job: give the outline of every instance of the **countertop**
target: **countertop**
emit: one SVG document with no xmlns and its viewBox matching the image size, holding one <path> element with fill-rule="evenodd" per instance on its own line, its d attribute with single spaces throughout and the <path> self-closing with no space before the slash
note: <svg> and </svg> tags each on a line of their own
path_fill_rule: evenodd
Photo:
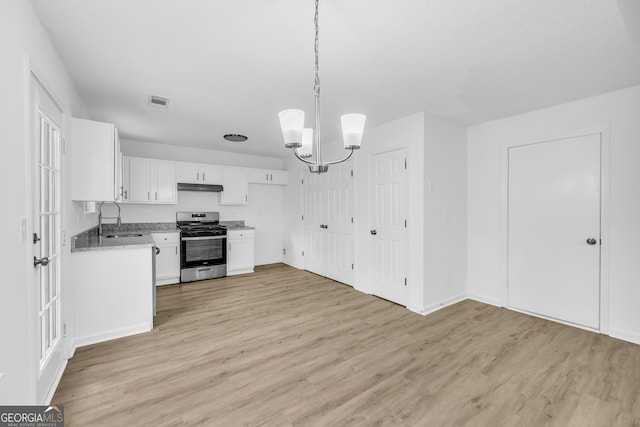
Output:
<svg viewBox="0 0 640 427">
<path fill-rule="evenodd" d="M 71 252 L 98 250 L 131 248 L 152 247 L 154 244 L 152 234 L 159 233 L 180 232 L 176 227 L 176 222 L 170 223 L 127 223 L 117 226 L 114 224 L 103 224 L 103 237 L 98 236 L 98 226 L 94 227 L 71 238 Z M 228 230 L 255 230 L 255 228 L 250 226 L 245 225 L 244 220 L 238 220 L 234 221 L 220 221 L 220 224 L 226 226 Z M 121 233 L 133 233 L 142 234 L 142 236 L 109 238 L 104 236 L 111 234 L 117 234 Z"/>
<path fill-rule="evenodd" d="M 151 235 L 153 233 L 178 232 L 175 223 L 129 223 L 123 224 L 119 227 L 113 224 L 103 224 L 103 238 L 98 236 L 98 226 L 94 227 L 73 237 L 71 241 L 71 252 L 116 249 L 154 247 L 154 241 Z M 111 234 L 118 234 L 121 233 L 133 233 L 142 234 L 142 236 L 124 237 L 108 238 L 104 236 Z"/>
</svg>

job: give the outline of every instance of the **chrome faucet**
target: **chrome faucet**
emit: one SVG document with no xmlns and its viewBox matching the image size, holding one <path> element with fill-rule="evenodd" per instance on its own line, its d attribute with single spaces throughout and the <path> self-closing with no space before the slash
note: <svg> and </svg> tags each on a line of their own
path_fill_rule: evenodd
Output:
<svg viewBox="0 0 640 427">
<path fill-rule="evenodd" d="M 105 202 L 101 202 L 99 203 L 98 228 L 98 233 L 99 237 L 102 237 L 103 233 L 102 222 L 103 219 L 115 219 L 117 220 L 116 224 L 119 228 L 122 224 L 121 217 L 121 209 L 118 203 L 117 202 L 113 202 L 116 206 L 118 209 L 118 216 L 116 217 L 103 217 L 102 212 L 102 207 Z"/>
</svg>

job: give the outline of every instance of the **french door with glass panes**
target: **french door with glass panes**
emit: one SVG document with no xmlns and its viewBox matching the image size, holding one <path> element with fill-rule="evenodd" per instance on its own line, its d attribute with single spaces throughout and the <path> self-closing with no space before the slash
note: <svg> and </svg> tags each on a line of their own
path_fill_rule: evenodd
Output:
<svg viewBox="0 0 640 427">
<path fill-rule="evenodd" d="M 37 344 L 37 352 L 36 356 L 38 369 L 37 390 L 38 403 L 44 404 L 52 392 L 64 362 L 60 345 L 62 340 L 61 303 L 61 166 L 60 150 L 62 113 L 43 86 L 33 76 L 31 86 L 33 99 L 32 124 L 32 176 L 33 198 L 32 204 L 33 220 L 33 234 L 31 238 L 33 245 L 33 280 L 36 290 L 34 294 L 37 318 L 35 332 Z"/>
</svg>

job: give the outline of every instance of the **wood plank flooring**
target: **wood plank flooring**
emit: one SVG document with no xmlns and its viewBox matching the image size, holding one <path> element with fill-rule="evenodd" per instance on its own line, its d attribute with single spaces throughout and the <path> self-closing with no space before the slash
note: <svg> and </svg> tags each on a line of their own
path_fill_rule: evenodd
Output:
<svg viewBox="0 0 640 427">
<path fill-rule="evenodd" d="M 348 286 L 280 264 L 256 268 L 257 273 L 183 285 L 164 286 L 158 289 L 158 311 L 153 332 L 80 348 L 70 361 L 52 403 L 65 405 L 66 426 L 562 426 L 640 426 L 640 346 L 537 318 L 471 301 L 464 301 L 424 317 L 392 303 L 355 291 Z"/>
</svg>

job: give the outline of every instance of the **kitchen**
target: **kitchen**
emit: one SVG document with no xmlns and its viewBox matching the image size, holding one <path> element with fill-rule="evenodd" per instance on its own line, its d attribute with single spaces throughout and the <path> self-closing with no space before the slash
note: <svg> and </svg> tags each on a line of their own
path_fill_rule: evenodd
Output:
<svg viewBox="0 0 640 427">
<path fill-rule="evenodd" d="M 16 41 L 1 48 L 7 63 L 7 78 L 1 81 L 6 144 L 0 172 L 8 204 L 2 211 L 3 222 L 10 225 L 2 230 L 5 277 L 0 312 L 4 339 L 19 351 L 0 354 L 0 401 L 45 402 L 52 392 L 33 367 L 36 310 L 33 306 L 37 277 L 33 265 L 24 265 L 33 258 L 31 232 L 35 228 L 32 163 L 30 142 L 32 94 L 50 92 L 62 113 L 61 206 L 63 292 L 68 298 L 62 308 L 65 361 L 79 343 L 108 338 L 114 327 L 103 326 L 101 332 L 81 329 L 88 324 L 73 322 L 80 305 L 79 284 L 92 280 L 93 269 L 113 267 L 113 259 L 87 266 L 87 272 L 75 264 L 71 238 L 98 226 L 98 198 L 73 198 L 74 187 L 88 183 L 87 174 L 68 173 L 81 165 L 74 161 L 73 118 L 90 119 L 124 129 L 120 150 L 131 172 L 131 159 L 146 159 L 150 162 L 172 162 L 175 167 L 176 196 L 165 203 L 122 203 L 120 215 L 122 223 L 175 223 L 177 212 L 219 212 L 221 221 L 241 221 L 255 229 L 255 266 L 282 262 L 299 269 L 306 268 L 305 245 L 305 169 L 279 140 L 276 106 L 262 104 L 267 97 L 279 106 L 301 102 L 307 113 L 312 110 L 310 100 L 294 91 L 284 94 L 288 79 L 272 87 L 270 71 L 288 69 L 277 60 L 273 63 L 260 53 L 273 46 L 256 46 L 255 64 L 232 54 L 217 80 L 188 62 L 174 61 L 168 66 L 157 51 L 138 49 L 136 58 L 119 64 L 90 54 L 89 72 L 68 71 L 75 58 L 56 45 L 58 37 L 84 42 L 77 34 L 90 34 L 90 27 L 101 23 L 100 14 L 80 19 L 62 35 L 53 22 L 65 15 L 52 13 L 46 28 L 31 2 L 11 1 L 0 25 L 2 39 Z M 377 84 L 377 104 L 386 106 L 367 127 L 362 147 L 343 174 L 353 176 L 353 238 L 347 270 L 352 270 L 352 286 L 364 294 L 379 294 L 372 280 L 376 263 L 371 253 L 375 220 L 370 191 L 374 156 L 391 151 L 406 153 L 406 192 L 405 270 L 399 280 L 401 305 L 422 316 L 468 298 L 504 307 L 502 283 L 501 170 L 500 156 L 509 139 L 522 137 L 514 128 L 539 140 L 569 134 L 577 129 L 611 126 L 612 168 L 611 240 L 621 249 L 612 248 L 610 329 L 602 332 L 638 343 L 640 318 L 628 302 L 637 300 L 635 288 L 630 285 L 637 272 L 633 245 L 626 218 L 638 212 L 631 183 L 637 181 L 638 171 L 628 160 L 638 157 L 633 141 L 639 132 L 633 118 L 637 105 L 639 65 L 630 41 L 618 34 L 617 20 L 609 40 L 614 48 L 597 50 L 602 55 L 609 55 L 607 73 L 594 73 L 579 96 L 568 89 L 558 96 L 566 79 L 558 72 L 558 83 L 545 100 L 533 95 L 513 100 L 508 93 L 519 93 L 522 69 L 500 83 L 511 82 L 511 89 L 500 93 L 498 84 L 486 98 L 475 99 L 474 117 L 465 116 L 462 122 L 441 117 L 456 103 L 436 106 L 426 103 L 428 89 L 416 95 L 412 82 L 425 79 L 407 78 L 408 70 L 424 70 L 421 58 L 403 51 L 396 52 L 414 67 L 396 71 L 391 60 L 370 68 L 395 77 L 392 84 Z M 286 185 L 246 181 L 245 203 L 225 204 L 220 193 L 176 191 L 183 164 L 287 172 Z M 341 97 L 358 99 L 358 74 L 348 74 L 362 62 L 345 51 L 327 63 L 328 106 L 334 103 L 329 87 L 336 88 Z M 122 82 L 142 62 L 157 70 L 167 70 L 171 79 L 150 73 L 127 85 L 112 111 L 86 100 L 108 99 L 116 92 L 109 85 L 89 80 L 102 74 L 118 76 Z M 269 96 L 256 91 L 242 102 L 230 90 L 214 108 L 209 103 L 235 74 L 241 79 L 252 66 L 265 71 L 260 86 Z M 194 96 L 198 103 L 187 112 L 174 93 L 156 91 L 170 80 Z M 236 52 L 263 40 L 250 30 L 239 33 L 216 17 L 215 27 L 238 34 Z M 123 34 L 97 44 L 94 50 L 108 52 L 112 43 L 125 46 L 127 40 L 145 40 L 148 34 Z M 327 131 L 326 158 L 343 157 L 337 132 Z M 462 74 L 444 72 L 442 82 L 449 76 L 456 81 L 445 88 L 455 95 L 466 80 Z M 168 110 L 148 105 L 147 96 L 156 94 L 170 97 Z M 225 133 L 246 133 L 250 138 L 243 143 L 222 140 Z M 291 83 L 310 99 L 309 78 Z M 103 217 L 118 217 L 117 206 L 107 203 L 102 206 Z M 309 76 L 310 63 L 293 61 L 300 76 Z M 144 326 L 128 332 L 143 330 L 151 320 L 133 319 L 128 326 Z M 181 125 L 171 118 L 172 112 L 191 119 Z M 182 53 L 183 38 L 167 45 Z M 148 256 L 147 274 L 139 280 L 150 283 L 151 260 Z M 258 112 L 247 118 L 239 113 L 250 106 Z M 532 64 L 529 79 L 545 73 Z M 140 194 L 155 198 L 150 182 Z M 268 129 L 275 137 L 268 143 L 261 129 Z M 185 40 L 200 40 L 185 27 Z M 576 42 L 584 51 L 591 52 L 593 44 Z M 154 125 L 145 127 L 136 116 L 147 118 Z M 525 112 L 525 116 L 511 120 L 501 117 Z M 159 38 L 172 41 L 175 34 L 170 31 Z M 341 73 L 331 74 L 337 62 L 343 65 Z M 433 58 L 448 58 L 446 47 L 441 55 L 424 55 Z M 541 86 L 525 85 L 533 92 L 542 92 Z M 251 22 L 240 22 L 243 29 L 251 29 Z M 476 58 L 473 50 L 459 57 Z M 328 129 L 335 119 L 327 114 Z M 133 107 L 123 99 L 136 98 Z M 548 114 L 541 109 L 546 107 L 557 108 Z M 206 87 L 210 96 L 198 97 Z M 363 37 L 374 45 L 389 46 Z M 201 82 L 190 89 L 190 80 Z M 619 16 L 608 12 L 596 16 Z M 301 57 L 310 50 L 300 48 Z"/>
</svg>

